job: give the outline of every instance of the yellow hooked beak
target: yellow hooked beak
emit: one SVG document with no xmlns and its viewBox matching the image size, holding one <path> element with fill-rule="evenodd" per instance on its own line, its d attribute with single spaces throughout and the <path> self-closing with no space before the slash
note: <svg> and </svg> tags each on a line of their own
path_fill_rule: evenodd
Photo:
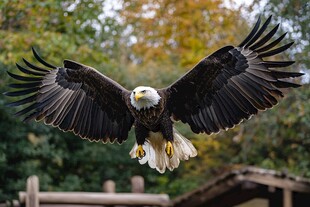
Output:
<svg viewBox="0 0 310 207">
<path fill-rule="evenodd" d="M 137 92 L 135 95 L 135 100 L 137 101 L 142 97 L 145 95 L 140 92 Z"/>
</svg>

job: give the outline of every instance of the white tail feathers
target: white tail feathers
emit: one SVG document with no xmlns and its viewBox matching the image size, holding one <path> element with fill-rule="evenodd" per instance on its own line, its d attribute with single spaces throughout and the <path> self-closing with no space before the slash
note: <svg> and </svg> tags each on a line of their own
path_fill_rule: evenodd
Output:
<svg viewBox="0 0 310 207">
<path fill-rule="evenodd" d="M 172 145 L 174 150 L 174 154 L 172 158 L 169 158 L 165 150 L 167 141 L 165 140 L 160 132 L 154 133 L 150 131 L 150 136 L 145 140 L 147 141 L 143 144 L 143 148 L 145 152 L 145 157 L 139 160 L 139 164 L 144 164 L 148 161 L 149 166 L 154 169 L 154 168 L 161 173 L 164 173 L 167 167 L 171 171 L 179 166 L 181 160 L 187 160 L 191 157 L 195 157 L 197 155 L 197 151 L 190 141 L 183 136 L 173 127 L 174 142 L 173 140 Z M 136 158 L 136 151 L 138 147 L 137 142 L 135 144 L 129 154 L 130 154 L 131 158 Z"/>
</svg>

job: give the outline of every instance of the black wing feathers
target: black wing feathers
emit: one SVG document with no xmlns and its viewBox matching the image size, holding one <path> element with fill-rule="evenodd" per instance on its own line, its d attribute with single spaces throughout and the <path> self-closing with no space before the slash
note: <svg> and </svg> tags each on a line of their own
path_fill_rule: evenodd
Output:
<svg viewBox="0 0 310 207">
<path fill-rule="evenodd" d="M 49 68 L 54 69 L 57 67 L 55 66 L 54 66 L 48 63 L 41 58 L 38 54 L 34 48 L 32 48 L 32 51 L 34 56 L 40 63 Z"/>
<path fill-rule="evenodd" d="M 96 70 L 75 62 L 67 60 L 64 63 L 64 68 L 54 66 L 48 63 L 41 58 L 33 48 L 34 57 L 47 68 L 38 67 L 23 59 L 28 69 L 16 63 L 18 69 L 27 76 L 22 76 L 7 72 L 11 77 L 22 82 L 10 84 L 11 88 L 22 89 L 11 92 L 6 92 L 5 95 L 10 96 L 20 96 L 29 95 L 29 96 L 8 104 L 8 106 L 17 106 L 29 104 L 14 115 L 20 116 L 25 115 L 24 121 L 28 121 L 34 119 L 37 121 L 44 120 L 45 124 L 52 125 L 59 128 L 64 131 L 72 131 L 83 138 L 87 138 L 91 140 L 107 142 L 116 140 L 120 143 L 127 139 L 128 133 L 133 123 L 133 119 L 123 99 L 123 94 L 128 92 L 124 88 L 115 82 L 96 71 Z"/>
<path fill-rule="evenodd" d="M 290 42 L 292 43 L 289 43 L 283 46 L 273 50 L 263 53 L 259 54 L 260 59 L 261 58 L 275 55 L 282 52 L 286 50 L 292 45 L 293 45 L 294 42 Z"/>
<path fill-rule="evenodd" d="M 261 18 L 260 15 L 254 27 L 250 33 L 248 35 L 243 41 L 244 42 L 240 43 L 238 47 L 242 47 L 250 41 L 256 33 L 260 25 L 261 21 Z"/>
<path fill-rule="evenodd" d="M 272 107 L 277 104 L 280 97 L 284 97 L 281 88 L 297 87 L 301 85 L 290 82 L 289 78 L 300 77 L 302 73 L 279 71 L 270 68 L 286 67 L 292 65 L 295 61 L 266 61 L 261 58 L 269 57 L 280 53 L 288 49 L 294 43 L 292 42 L 280 47 L 273 49 L 285 36 L 285 33 L 273 41 L 269 42 L 275 34 L 279 26 L 279 24 L 264 36 L 263 35 L 271 20 L 271 16 L 260 28 L 260 16 L 253 29 L 245 39 L 238 47 L 226 46 L 200 61 L 196 66 L 172 85 L 165 89 L 168 95 L 168 109 L 174 117 L 190 125 L 192 130 L 196 133 L 203 132 L 210 134 L 223 129 L 231 128 L 245 119 L 248 119 L 260 110 L 265 110 Z"/>
<path fill-rule="evenodd" d="M 268 26 L 271 20 L 271 16 L 272 17 L 271 15 L 262 26 L 259 30 L 259 31 L 256 32 L 257 28 L 254 32 L 254 28 L 253 31 L 254 34 L 255 32 L 255 36 L 251 38 L 251 40 L 247 42 L 245 46 L 243 47 L 247 47 L 246 48 L 253 44 L 257 39 L 261 36 Z M 258 26 L 257 29 L 259 26 L 258 24 Z"/>
</svg>

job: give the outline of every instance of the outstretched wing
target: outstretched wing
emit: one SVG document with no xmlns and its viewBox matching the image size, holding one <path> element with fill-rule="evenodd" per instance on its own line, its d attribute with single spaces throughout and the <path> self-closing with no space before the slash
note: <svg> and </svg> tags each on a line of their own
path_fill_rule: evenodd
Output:
<svg viewBox="0 0 310 207">
<path fill-rule="evenodd" d="M 23 59 L 28 69 L 16 64 L 18 69 L 28 75 L 22 76 L 8 72 L 11 77 L 22 82 L 8 85 L 13 88 L 22 89 L 11 92 L 6 92 L 5 95 L 10 96 L 18 96 L 31 95 L 20 100 L 7 104 L 10 106 L 18 106 L 26 104 L 31 104 L 15 114 L 18 116 L 25 115 L 24 121 L 35 119 L 37 121 L 44 120 L 45 124 L 52 125 L 59 128 L 64 131 L 72 131 L 83 138 L 87 138 L 92 141 L 109 141 L 113 142 L 116 138 L 119 143 L 127 139 L 128 133 L 133 123 L 133 118 L 130 113 L 123 98 L 129 92 L 119 84 L 90 67 L 68 60 L 64 60 L 64 67 L 56 67 L 46 62 L 40 58 L 33 48 L 33 53 L 36 59 L 45 66 L 44 68 L 36 66 Z"/>
<path fill-rule="evenodd" d="M 279 53 L 289 48 L 294 43 L 290 43 L 275 49 L 271 49 L 275 46 L 284 38 L 285 34 L 273 41 L 266 43 L 274 36 L 279 26 L 279 24 L 264 36 L 260 38 L 262 34 L 266 29 L 270 21 L 271 17 L 260 27 L 260 17 L 253 29 L 243 42 L 238 47 L 228 46 L 224 47 L 202 60 L 190 71 L 170 86 L 162 90 L 166 91 L 168 98 L 168 108 L 172 116 L 184 122 L 189 124 L 193 132 L 197 133 L 204 132 L 208 134 L 217 132 L 221 129 L 226 129 L 231 128 L 245 119 L 249 118 L 260 110 L 264 110 L 272 107 L 278 103 L 279 97 L 283 97 L 282 88 L 297 87 L 300 85 L 290 82 L 287 78 L 297 77 L 302 75 L 301 73 L 287 72 L 275 70 L 270 68 L 286 67 L 294 63 L 294 61 L 266 61 L 262 58 L 269 57 Z"/>
</svg>

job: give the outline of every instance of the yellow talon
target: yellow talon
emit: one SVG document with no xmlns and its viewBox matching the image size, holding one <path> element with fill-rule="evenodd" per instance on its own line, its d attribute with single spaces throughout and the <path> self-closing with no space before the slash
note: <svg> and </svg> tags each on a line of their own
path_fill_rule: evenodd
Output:
<svg viewBox="0 0 310 207">
<path fill-rule="evenodd" d="M 169 158 L 172 158 L 174 154 L 174 150 L 171 142 L 169 141 L 168 140 L 166 147 L 166 152 Z"/>
<path fill-rule="evenodd" d="M 142 159 L 145 155 L 145 151 L 143 149 L 142 145 L 138 145 L 138 147 L 136 151 L 136 156 L 138 159 Z"/>
</svg>

